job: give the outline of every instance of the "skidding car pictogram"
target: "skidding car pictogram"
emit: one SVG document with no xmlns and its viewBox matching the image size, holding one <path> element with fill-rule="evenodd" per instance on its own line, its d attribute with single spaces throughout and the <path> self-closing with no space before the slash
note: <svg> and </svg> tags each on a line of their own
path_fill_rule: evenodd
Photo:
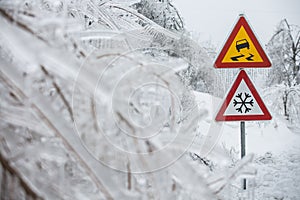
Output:
<svg viewBox="0 0 300 200">
<path fill-rule="evenodd" d="M 240 39 L 242 40 L 238 40 L 236 43 L 236 48 L 239 53 L 241 49 L 245 48 L 249 49 L 250 47 L 249 42 L 245 39 Z"/>
</svg>

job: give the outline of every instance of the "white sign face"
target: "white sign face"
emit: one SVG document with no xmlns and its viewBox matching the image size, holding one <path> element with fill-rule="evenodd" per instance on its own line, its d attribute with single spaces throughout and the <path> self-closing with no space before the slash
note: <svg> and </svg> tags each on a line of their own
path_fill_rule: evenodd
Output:
<svg viewBox="0 0 300 200">
<path fill-rule="evenodd" d="M 226 110 L 225 111 L 224 115 L 260 115 L 264 114 L 258 104 L 250 90 L 246 84 L 244 80 L 242 80 L 236 91 L 233 96 Z"/>
</svg>

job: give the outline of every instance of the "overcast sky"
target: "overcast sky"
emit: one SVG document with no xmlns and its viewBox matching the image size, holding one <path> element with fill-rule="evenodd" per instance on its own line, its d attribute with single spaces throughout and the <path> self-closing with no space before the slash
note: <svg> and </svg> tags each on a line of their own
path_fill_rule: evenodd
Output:
<svg viewBox="0 0 300 200">
<path fill-rule="evenodd" d="M 197 36 L 199 41 L 202 42 L 209 40 L 218 48 L 221 48 L 236 22 L 240 13 L 244 13 L 257 37 L 263 46 L 268 42 L 274 32 L 277 25 L 282 19 L 286 18 L 290 24 L 295 24 L 300 25 L 300 0 L 243 0 L 172 0 L 173 4 L 176 6 L 184 20 L 187 29 L 193 32 L 193 35 Z"/>
</svg>

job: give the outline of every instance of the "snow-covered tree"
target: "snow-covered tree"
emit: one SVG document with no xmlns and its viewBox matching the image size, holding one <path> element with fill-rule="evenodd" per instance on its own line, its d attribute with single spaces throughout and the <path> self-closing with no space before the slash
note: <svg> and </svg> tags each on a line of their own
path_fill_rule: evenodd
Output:
<svg viewBox="0 0 300 200">
<path fill-rule="evenodd" d="M 132 6 L 134 8 L 140 13 L 162 27 L 172 31 L 180 33 L 180 37 L 176 40 L 168 40 L 164 37 L 160 33 L 154 32 L 150 29 L 145 28 L 155 36 L 152 42 L 152 46 L 164 47 L 166 52 L 171 56 L 180 58 L 184 58 L 188 63 L 188 66 L 184 69 L 181 70 L 178 74 L 181 78 L 185 85 L 189 87 L 194 90 L 209 93 L 213 93 L 214 89 L 215 74 L 211 66 L 211 57 L 207 49 L 202 48 L 194 41 L 190 38 L 190 34 L 185 31 L 182 19 L 178 11 L 172 4 L 170 0 L 141 0 L 140 2 L 136 3 Z M 143 21 L 140 25 L 147 27 L 147 26 Z"/>
<path fill-rule="evenodd" d="M 278 93 L 281 98 L 281 101 L 283 105 L 283 113 L 286 118 L 290 120 L 290 113 L 294 108 L 298 109 L 296 105 L 292 103 L 291 99 L 292 99 L 294 95 L 299 96 L 298 91 L 298 87 L 300 83 L 300 27 L 298 26 L 289 24 L 287 20 L 285 19 L 280 22 L 275 33 L 268 44 L 267 47 L 269 55 L 272 61 L 272 68 L 271 68 L 268 76 L 267 85 L 278 89 Z"/>
<path fill-rule="evenodd" d="M 269 87 L 271 85 L 285 83 L 290 87 L 294 85 L 300 84 L 300 75 L 299 71 L 300 67 L 300 27 L 295 25 L 290 25 L 286 19 L 285 19 L 280 22 L 275 33 L 272 37 L 267 46 L 268 52 L 272 61 L 272 67 L 269 76 L 268 83 Z"/>
<path fill-rule="evenodd" d="M 175 7 L 172 4 L 170 0 L 142 0 L 132 6 L 140 13 L 156 23 L 165 28 L 174 31 L 183 31 L 184 29 L 184 25 L 181 17 L 179 13 Z"/>
<path fill-rule="evenodd" d="M 194 94 L 181 83 L 176 73 L 191 62 L 200 68 L 207 62 L 200 47 L 185 38 L 189 45 L 184 48 L 173 48 L 183 41 L 180 33 L 173 32 L 158 25 L 125 4 L 110 1 L 64 0 L 17 0 L 13 1 L 0 1 L 0 104 L 0 172 L 0 199 L 7 199 L 154 199 L 217 199 L 220 193 L 229 182 L 237 178 L 252 159 L 251 156 L 245 159 L 233 169 L 228 170 L 228 175 L 222 172 L 215 177 L 207 168 L 198 168 L 201 163 L 212 165 L 200 154 L 201 162 L 196 168 L 188 152 L 195 153 L 200 145 L 208 153 L 215 144 L 211 139 L 206 144 L 199 123 L 207 112 L 205 107 L 200 109 L 194 98 Z M 152 40 L 163 37 L 168 45 L 174 40 L 176 45 L 152 47 Z M 212 155 L 218 160 L 223 159 L 223 154 L 216 152 Z M 166 53 L 165 49 L 175 53 L 176 57 Z"/>
</svg>

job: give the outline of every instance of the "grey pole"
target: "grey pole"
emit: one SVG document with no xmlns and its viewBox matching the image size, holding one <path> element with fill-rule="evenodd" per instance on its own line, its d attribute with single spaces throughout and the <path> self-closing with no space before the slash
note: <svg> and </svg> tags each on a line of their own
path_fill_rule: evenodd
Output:
<svg viewBox="0 0 300 200">
<path fill-rule="evenodd" d="M 243 158 L 244 157 L 246 153 L 245 148 L 245 121 L 241 121 L 240 125 L 241 133 L 241 158 Z M 242 186 L 245 191 L 246 189 L 246 179 L 243 179 L 243 181 Z"/>
</svg>

